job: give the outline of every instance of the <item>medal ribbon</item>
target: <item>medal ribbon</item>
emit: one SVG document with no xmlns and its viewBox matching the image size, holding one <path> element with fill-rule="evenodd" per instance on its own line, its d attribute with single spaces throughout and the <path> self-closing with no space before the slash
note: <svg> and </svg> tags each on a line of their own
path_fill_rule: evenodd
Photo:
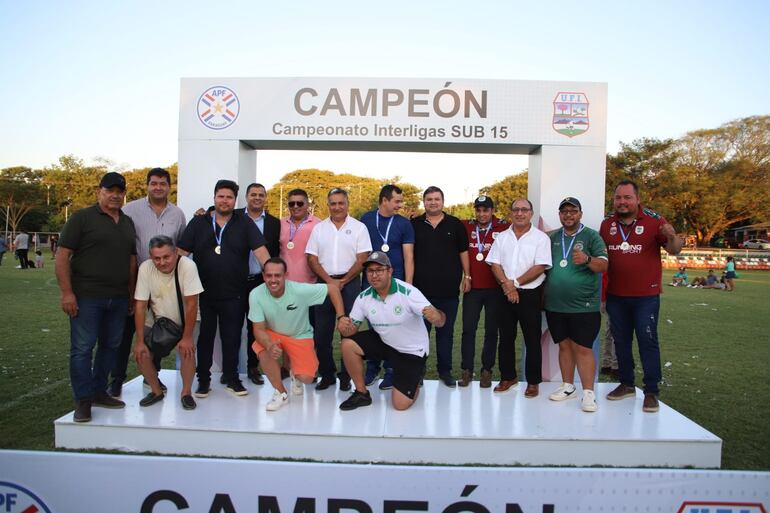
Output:
<svg viewBox="0 0 770 513">
<path fill-rule="evenodd" d="M 389 238 L 389 233 L 395 214 L 390 217 L 386 230 L 384 238 L 380 231 L 379 226 L 379 221 L 380 215 L 378 211 L 376 214 L 376 227 L 377 231 L 381 238 L 383 242 L 383 244 L 387 244 L 388 236 Z"/>
<path fill-rule="evenodd" d="M 484 237 L 483 241 L 480 237 L 480 233 L 479 226 L 477 223 L 475 229 L 477 244 L 477 249 L 479 254 L 483 253 L 484 244 L 488 234 L 492 231 L 493 224 L 491 220 L 490 222 L 485 230 Z"/>
<path fill-rule="evenodd" d="M 217 235 L 216 224 L 216 215 L 215 213 L 212 217 L 212 227 L 214 231 L 214 235 L 217 245 L 221 247 L 221 243 L 223 234 L 228 223 L 229 223 L 229 219 L 221 229 L 219 233 L 219 235 Z"/>
<path fill-rule="evenodd" d="M 561 241 L 563 260 L 567 260 L 567 255 L 570 254 L 571 250 L 573 246 L 577 236 L 583 229 L 584 225 L 581 223 L 578 230 L 572 238 L 569 244 L 569 247 L 565 247 L 564 230 L 562 227 L 561 236 Z"/>
<path fill-rule="evenodd" d="M 628 238 L 629 238 L 632 231 L 632 229 L 636 223 L 635 219 L 634 222 L 630 225 L 629 230 L 630 231 L 626 234 L 623 230 L 622 226 L 622 223 L 618 222 L 618 228 L 621 234 L 621 235 L 623 242 L 627 242 Z"/>
<path fill-rule="evenodd" d="M 293 230 L 294 226 L 294 223 L 290 218 L 289 223 L 289 242 L 293 241 L 295 234 L 299 232 L 303 226 L 307 221 L 309 219 L 309 215 L 304 218 L 296 229 L 297 230 Z"/>
</svg>

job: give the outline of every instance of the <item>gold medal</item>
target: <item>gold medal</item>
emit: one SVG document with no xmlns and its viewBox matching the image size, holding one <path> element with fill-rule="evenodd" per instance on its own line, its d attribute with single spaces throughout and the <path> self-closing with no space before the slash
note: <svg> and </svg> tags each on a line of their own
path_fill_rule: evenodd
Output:
<svg viewBox="0 0 770 513">
<path fill-rule="evenodd" d="M 476 258 L 476 260 L 480 262 L 484 260 L 484 255 L 481 253 L 477 253 Z"/>
<path fill-rule="evenodd" d="M 287 248 L 290 250 L 294 248 L 295 246 L 295 244 L 291 241 L 290 240 L 287 244 Z"/>
<path fill-rule="evenodd" d="M 559 264 L 561 268 L 562 267 L 563 268 L 567 267 L 568 263 L 569 262 L 565 259 L 562 259 Z"/>
<path fill-rule="evenodd" d="M 389 250 L 390 249 L 388 243 L 387 245 L 386 243 L 382 245 L 381 248 L 382 251 L 387 253 Z"/>
</svg>

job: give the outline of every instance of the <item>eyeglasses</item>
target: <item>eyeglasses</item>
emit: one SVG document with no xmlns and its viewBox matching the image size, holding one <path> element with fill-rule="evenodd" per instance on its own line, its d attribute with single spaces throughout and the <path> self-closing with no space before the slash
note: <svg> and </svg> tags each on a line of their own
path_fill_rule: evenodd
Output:
<svg viewBox="0 0 770 513">
<path fill-rule="evenodd" d="M 366 270 L 366 274 L 373 276 L 378 275 L 385 273 L 388 269 L 387 267 L 382 267 L 380 268 L 367 268 Z"/>
<path fill-rule="evenodd" d="M 560 215 L 569 216 L 573 215 L 577 215 L 581 212 L 578 210 L 561 210 L 559 211 Z"/>
<path fill-rule="evenodd" d="M 530 211 L 530 209 L 528 208 L 512 208 L 511 211 L 513 213 L 526 213 Z"/>
<path fill-rule="evenodd" d="M 288 205 L 290 208 L 299 207 L 303 207 L 305 204 L 305 202 L 303 201 L 290 201 L 289 200 Z"/>
</svg>

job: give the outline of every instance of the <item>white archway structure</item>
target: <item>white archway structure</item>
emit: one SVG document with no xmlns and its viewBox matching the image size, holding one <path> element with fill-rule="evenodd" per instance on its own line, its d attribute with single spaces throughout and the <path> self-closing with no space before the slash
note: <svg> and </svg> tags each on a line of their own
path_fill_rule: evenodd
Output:
<svg viewBox="0 0 770 513">
<path fill-rule="evenodd" d="M 456 79 L 334 78 L 186 78 L 181 81 L 179 133 L 179 170 L 178 203 L 189 217 L 196 208 L 210 204 L 216 179 L 231 179 L 244 186 L 259 177 L 255 153 L 261 149 L 310 150 L 347 150 L 529 154 L 528 196 L 534 207 L 534 216 L 546 230 L 559 226 L 558 203 L 568 195 L 582 200 L 584 224 L 597 229 L 604 214 L 604 197 L 607 115 L 607 83 L 588 82 L 521 81 Z M 544 376 L 554 374 L 555 359 L 551 358 L 550 372 L 544 368 Z M 473 183 L 485 183 L 476 176 Z"/>
</svg>

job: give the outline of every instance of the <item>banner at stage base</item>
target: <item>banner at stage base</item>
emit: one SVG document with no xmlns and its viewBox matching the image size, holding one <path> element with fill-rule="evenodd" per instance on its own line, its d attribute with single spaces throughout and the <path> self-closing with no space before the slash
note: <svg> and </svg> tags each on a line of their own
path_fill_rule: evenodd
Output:
<svg viewBox="0 0 770 513">
<path fill-rule="evenodd" d="M 164 513 L 181 511 L 243 513 L 402 513 L 413 512 L 458 513 L 668 512 L 677 513 L 766 513 L 770 494 L 770 472 L 628 469 L 562 468 L 434 467 L 331 464 L 145 456 L 107 455 L 21 451 L 0 451 L 0 512 L 59 512 Z"/>
</svg>

